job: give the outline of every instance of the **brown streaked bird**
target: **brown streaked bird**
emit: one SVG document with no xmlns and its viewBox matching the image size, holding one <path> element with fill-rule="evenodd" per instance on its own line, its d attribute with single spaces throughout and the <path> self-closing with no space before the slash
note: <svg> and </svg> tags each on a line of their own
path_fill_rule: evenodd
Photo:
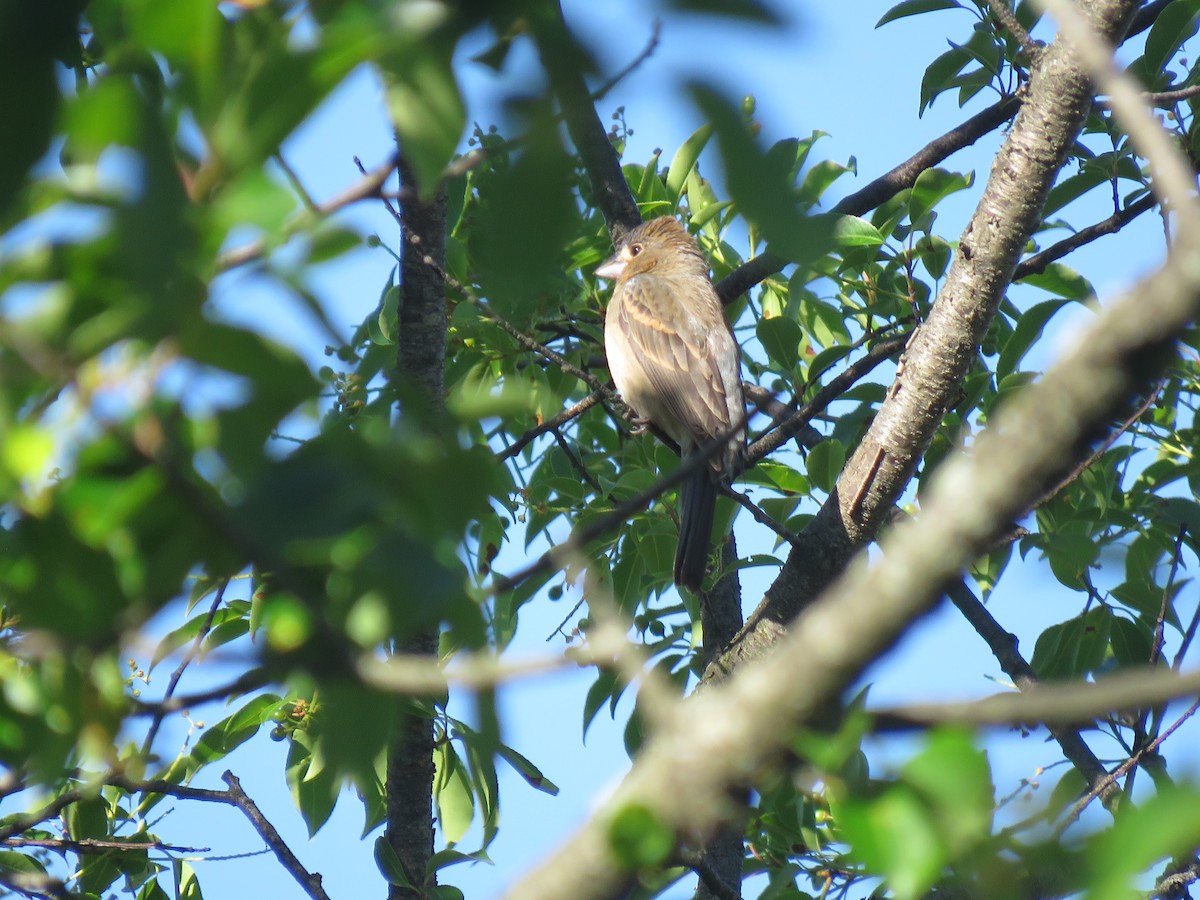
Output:
<svg viewBox="0 0 1200 900">
<path fill-rule="evenodd" d="M 694 455 L 743 421 L 745 404 L 740 375 L 740 352 L 708 273 L 708 265 L 695 240 L 673 216 L 654 218 L 629 232 L 617 253 L 596 269 L 596 275 L 616 282 L 605 320 L 605 349 L 611 374 L 620 394 L 641 420 L 657 426 L 679 445 L 685 466 Z M 685 478 L 680 488 L 680 534 L 674 566 L 675 583 L 698 591 L 704 577 L 711 540 L 718 486 L 733 476 L 744 449 L 745 429 L 741 426 L 709 460 Z"/>
</svg>

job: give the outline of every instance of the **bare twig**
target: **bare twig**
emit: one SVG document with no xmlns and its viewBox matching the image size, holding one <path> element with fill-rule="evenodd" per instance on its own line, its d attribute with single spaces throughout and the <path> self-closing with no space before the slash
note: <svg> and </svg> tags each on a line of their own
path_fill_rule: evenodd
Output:
<svg viewBox="0 0 1200 900">
<path fill-rule="evenodd" d="M 366 173 L 362 179 L 329 200 L 314 204 L 303 190 L 300 195 L 309 208 L 295 218 L 285 230 L 286 235 L 313 224 L 316 219 L 326 217 L 354 203 L 380 196 L 383 185 L 396 169 L 397 157 L 393 156 L 389 161 Z M 216 261 L 215 267 L 217 272 L 224 272 L 260 259 L 268 248 L 268 240 L 260 238 L 219 256 Z M 291 171 L 279 159 L 286 173 Z"/>
<path fill-rule="evenodd" d="M 801 430 L 804 426 L 853 385 L 880 364 L 903 350 L 911 335 L 905 334 L 881 342 L 870 348 L 865 356 L 850 365 L 836 376 L 797 411 L 750 446 L 746 455 L 747 467 L 775 451 Z"/>
<path fill-rule="evenodd" d="M 656 18 L 651 25 L 651 34 L 646 46 L 630 63 L 609 79 L 601 86 L 592 92 L 591 99 L 593 104 L 597 103 L 605 96 L 618 84 L 644 63 L 656 51 L 661 35 L 662 22 Z"/>
<path fill-rule="evenodd" d="M 1160 380 L 1148 394 L 1147 398 L 1116 428 L 1112 430 L 1103 442 L 1090 454 L 1076 465 L 1049 489 L 1043 495 L 1031 508 L 1038 509 L 1049 503 L 1078 478 L 1107 451 L 1111 448 L 1114 443 L 1136 423 L 1157 400 L 1159 395 L 1166 384 L 1165 380 Z"/>
<path fill-rule="evenodd" d="M 197 632 L 188 651 L 170 677 L 163 698 L 154 714 L 142 745 L 142 756 L 148 756 L 166 715 L 163 703 L 170 701 L 186 669 L 198 655 L 203 642 L 209 633 L 216 615 L 224 599 L 224 594 L 231 580 L 225 578 L 219 585 L 205 620 Z"/>
<path fill-rule="evenodd" d="M 745 494 L 727 487 L 722 492 L 748 511 L 755 520 L 767 527 L 786 543 L 795 546 L 801 542 L 799 536 L 789 530 L 770 516 L 756 504 Z"/>
<path fill-rule="evenodd" d="M 1095 786 L 1075 803 L 1060 822 L 1057 831 L 1059 835 L 1081 815 L 1084 809 L 1099 795 L 1115 784 L 1116 780 L 1139 764 L 1148 755 L 1155 752 L 1163 742 L 1200 709 L 1200 699 L 1198 699 L 1174 722 L 1153 740 L 1149 742 L 1115 769 L 1099 784 Z M 1190 690 L 1180 693 L 1167 692 L 1163 694 L 1145 696 L 1141 700 L 1124 705 L 1126 709 L 1134 709 L 1142 706 L 1163 703 L 1178 697 L 1200 692 L 1200 680 Z M 1163 675 L 1168 674 L 1160 670 L 1154 675 Z M 1175 676 L 1185 680 L 1189 676 Z"/>
<path fill-rule="evenodd" d="M 1021 691 L 1037 690 L 1042 686 L 1033 669 L 1019 652 L 1016 637 L 1003 628 L 963 581 L 955 581 L 946 592 L 953 603 L 989 647 L 1004 671 Z M 1076 768 L 1091 787 L 1099 790 L 1107 805 L 1109 798 L 1120 795 L 1113 785 L 1106 791 L 1098 788 L 1107 775 L 1106 770 L 1076 729 L 1058 723 L 1047 723 L 1048 729 L 1063 750 L 1065 756 Z"/>
<path fill-rule="evenodd" d="M 549 432 L 556 431 L 563 425 L 577 417 L 605 398 L 605 392 L 594 391 L 582 400 L 563 410 L 550 419 L 529 430 L 498 454 L 498 458 L 502 460 L 513 458 L 518 454 L 530 443 L 538 437 Z"/>
<path fill-rule="evenodd" d="M 315 900 L 330 900 L 323 888 L 321 875 L 307 871 L 270 822 L 261 812 L 252 799 L 243 791 L 239 779 L 227 770 L 222 777 L 229 787 L 227 801 L 243 812 L 286 870 L 290 873 L 307 895 Z"/>
<path fill-rule="evenodd" d="M 3 846 L 14 847 L 30 847 L 51 849 L 84 854 L 113 851 L 124 852 L 138 851 L 139 852 L 152 851 L 196 854 L 209 852 L 211 848 L 174 845 L 155 840 L 150 841 L 90 839 L 73 840 L 67 839 L 38 839 L 13 837 L 3 841 Z"/>
<path fill-rule="evenodd" d="M 1014 12 L 1005 0 L 987 0 L 988 8 L 999 23 L 1015 37 L 1030 60 L 1034 60 L 1043 46 L 1034 40 L 1016 18 Z"/>
<path fill-rule="evenodd" d="M 1027 258 L 1017 265 L 1013 278 L 1014 282 L 1042 272 L 1052 263 L 1081 247 L 1103 236 L 1116 233 L 1135 218 L 1157 206 L 1159 200 L 1152 194 L 1148 194 L 1103 220 L 1078 230 L 1066 238 Z"/>
<path fill-rule="evenodd" d="M 265 686 L 271 681 L 268 671 L 263 668 L 255 668 L 247 671 L 232 681 L 206 690 L 186 695 L 168 696 L 160 701 L 146 701 L 134 698 L 132 715 L 161 717 L 166 714 L 215 701 L 222 701 Z"/>
<path fill-rule="evenodd" d="M 1078 725 L 1111 714 L 1136 710 L 1146 706 L 1200 694 L 1200 669 L 1181 674 L 1168 669 L 1142 670 L 1110 674 L 1094 683 L 1070 682 L 1043 684 L 1025 691 L 996 694 L 980 700 L 907 705 L 872 711 L 875 715 L 897 722 L 919 723 L 923 725 L 954 724 L 985 726 L 1008 726 L 1031 723 Z M 1138 758 L 1151 752 L 1200 707 L 1198 699 L 1184 715 L 1141 751 Z M 1138 761 L 1132 758 L 1093 787 L 1089 797 L 1093 798 Z"/>
</svg>

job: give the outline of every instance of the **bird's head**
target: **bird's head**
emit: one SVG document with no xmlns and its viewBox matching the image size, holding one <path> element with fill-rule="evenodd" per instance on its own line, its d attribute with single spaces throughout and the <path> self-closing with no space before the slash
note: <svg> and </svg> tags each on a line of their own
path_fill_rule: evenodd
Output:
<svg viewBox="0 0 1200 900">
<path fill-rule="evenodd" d="M 695 240 L 673 216 L 663 216 L 646 222 L 629 232 L 617 252 L 596 269 L 596 275 L 609 280 L 620 281 L 655 270 L 662 274 L 707 274 L 708 267 Z"/>
</svg>

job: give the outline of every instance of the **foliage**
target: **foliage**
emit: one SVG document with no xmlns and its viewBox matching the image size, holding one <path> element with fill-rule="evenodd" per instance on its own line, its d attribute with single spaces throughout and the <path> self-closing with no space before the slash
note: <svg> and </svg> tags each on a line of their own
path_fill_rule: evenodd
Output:
<svg viewBox="0 0 1200 900">
<path fill-rule="evenodd" d="M 702 602 L 670 587 L 676 501 L 673 492 L 598 533 L 555 566 L 508 585 L 494 574 L 606 519 L 618 503 L 652 488 L 676 459 L 652 434 L 634 434 L 610 396 L 529 440 L 528 435 L 608 381 L 600 353 L 604 288 L 591 273 L 612 248 L 590 164 L 566 144 L 551 94 L 524 97 L 510 134 L 475 126 L 457 86 L 453 54 L 465 35 L 490 27 L 498 43 L 479 59 L 499 66 L 512 43 L 538 33 L 518 4 L 237 3 L 91 0 L 81 18 L 0 13 L 0 74 L 31 100 L 5 118 L 22 123 L 0 147 L 0 226 L 12 236 L 0 267 L 0 759 L 11 804 L 0 837 L 43 842 L 0 851 L 0 885 L 31 896 L 49 895 L 68 872 L 67 896 L 201 896 L 195 872 L 160 842 L 162 801 L 241 803 L 238 793 L 189 789 L 248 740 L 286 744 L 285 779 L 310 834 L 324 827 L 348 784 L 362 798 L 365 836 L 387 818 L 385 756 L 397 715 L 428 719 L 435 735 L 439 846 L 419 884 L 382 836 L 374 840 L 380 882 L 450 898 L 441 869 L 485 855 L 501 824 L 497 766 L 512 767 L 533 789 L 556 793 L 540 760 L 506 744 L 493 685 L 477 686 L 471 715 L 449 710 L 445 692 L 396 690 L 371 667 L 394 642 L 436 627 L 443 656 L 489 661 L 511 642 L 523 608 L 581 587 L 589 605 L 572 624 L 597 677 L 579 713 L 584 729 L 631 690 L 617 655 L 588 657 L 589 638 L 617 619 L 671 695 L 684 695 L 706 670 Z M 749 381 L 794 409 L 818 401 L 806 431 L 743 474 L 757 507 L 792 535 L 812 522 L 885 397 L 888 366 L 827 398 L 821 391 L 858 359 L 923 322 L 958 248 L 953 199 L 976 188 L 976 175 L 938 164 L 860 215 L 831 215 L 828 198 L 855 166 L 819 158 L 821 132 L 764 146 L 750 104 L 700 82 L 690 92 L 707 123 L 674 151 L 628 160 L 623 118 L 609 136 L 641 214 L 682 216 L 721 279 L 766 251 L 788 262 L 729 307 Z M 1117 808 L 1115 825 L 1047 839 L 1045 823 L 1068 825 L 1083 782 L 1068 766 L 1049 807 L 1009 828 L 982 738 L 958 729 L 930 729 L 893 773 L 872 762 L 868 717 L 850 716 L 837 734 L 797 733 L 795 762 L 758 775 L 745 823 L 746 870 L 767 898 L 877 890 L 913 898 L 942 883 L 1113 897 L 1169 859 L 1185 871 L 1200 844 L 1194 785 L 1174 785 L 1159 758 L 1176 710 L 1158 706 L 1096 721 L 1094 738 L 1121 760 L 1137 757 L 1155 783 Z M 986 600 L 1017 555 L 1044 561 L 1059 619 L 1039 636 L 1029 663 L 1039 680 L 1077 680 L 1186 659 L 1199 613 L 1182 570 L 1200 554 L 1200 470 L 1194 455 L 1198 335 L 1190 333 L 1145 404 L 969 574 Z M 282 146 L 360 65 L 376 70 L 417 197 L 446 196 L 446 420 L 394 372 L 403 287 L 393 275 L 353 336 L 305 355 L 214 307 L 231 269 L 246 266 L 335 335 L 310 279 L 323 263 L 404 240 L 362 239 L 307 196 L 283 161 Z M 1021 269 L 903 501 L 915 510 L 930 475 L 1046 363 L 1050 330 L 1094 295 L 1088 277 L 1058 258 Z M 950 49 L 925 69 L 919 107 L 1015 95 L 1030 77 L 1026 47 L 980 2 L 905 0 L 879 23 L 915 16 L 951 33 Z M 1110 111 L 1097 104 L 1047 202 L 1030 256 L 1084 226 L 1098 205 L 1125 211 L 1149 194 L 1147 167 Z M 1151 92 L 1200 82 L 1184 50 L 1200 10 L 1193 0 L 1173 0 L 1148 27 L 1131 70 Z M 170 665 L 232 708 L 166 761 L 154 736 L 177 707 L 140 696 L 148 670 Z M 630 807 L 611 825 L 614 851 L 653 896 L 685 878 L 674 836 L 646 808 Z M 783 566 L 787 545 L 765 529 L 741 547 L 739 568 Z M 1172 103 L 1166 121 L 1181 146 L 1195 148 L 1196 98 Z M 226 686 L 201 666 L 220 650 L 245 663 Z M 640 696 L 625 741 L 636 755 L 647 715 Z M 1033 4 L 1017 4 L 1017 22 L 1039 28 Z M 732 14 L 763 18 L 765 9 L 747 1 Z M 30 42 L 6 54 L 19 30 Z"/>
</svg>

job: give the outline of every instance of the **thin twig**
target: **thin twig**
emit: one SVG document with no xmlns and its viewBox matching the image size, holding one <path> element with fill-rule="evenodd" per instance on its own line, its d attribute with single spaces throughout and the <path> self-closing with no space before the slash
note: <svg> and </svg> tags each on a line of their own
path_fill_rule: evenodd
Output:
<svg viewBox="0 0 1200 900">
<path fill-rule="evenodd" d="M 656 50 L 660 39 L 662 25 L 661 20 L 656 18 L 651 25 L 651 34 L 648 42 L 644 49 L 625 67 L 613 76 L 600 87 L 591 93 L 592 103 L 597 103 L 618 84 L 644 63 Z"/>
<path fill-rule="evenodd" d="M 165 697 L 162 701 L 146 701 L 134 698 L 131 715 L 138 716 L 150 715 L 160 717 L 166 714 L 210 702 L 228 699 L 265 686 L 271 682 L 267 669 L 254 667 L 230 682 L 191 694 Z"/>
<path fill-rule="evenodd" d="M 751 500 L 748 495 L 730 488 L 726 488 L 721 491 L 748 511 L 755 520 L 767 527 L 785 542 L 794 547 L 801 545 L 801 538 L 778 522 Z"/>
<path fill-rule="evenodd" d="M 151 841 L 88 839 L 73 840 L 69 839 L 38 839 L 13 837 L 0 842 L 6 847 L 30 847 L 51 849 L 79 853 L 96 853 L 112 851 L 124 852 L 137 851 L 141 852 L 152 851 L 196 854 L 209 852 L 212 848 L 174 845 L 155 840 Z"/>
<path fill-rule="evenodd" d="M 1031 508 L 1032 510 L 1040 509 L 1050 502 L 1076 480 L 1112 446 L 1120 436 L 1129 430 L 1157 400 L 1166 383 L 1165 379 L 1159 381 L 1149 393 L 1146 399 L 1115 429 L 1107 437 L 1089 456 L 1077 464 L 1040 498 Z"/>
<path fill-rule="evenodd" d="M 225 592 L 230 582 L 230 578 L 225 578 L 219 585 L 210 608 L 189 649 L 171 676 L 159 706 L 159 711 L 154 714 L 142 746 L 142 756 L 146 758 L 150 753 L 155 739 L 167 714 L 161 705 L 172 698 L 183 675 L 187 668 L 198 656 L 204 640 L 211 630 L 216 614 L 223 602 Z"/>
<path fill-rule="evenodd" d="M 519 438 L 497 455 L 499 460 L 504 460 L 512 458 L 519 454 L 526 446 L 538 437 L 549 432 L 556 431 L 563 425 L 577 417 L 603 399 L 605 394 L 600 391 L 594 391 L 582 400 L 563 410 L 550 419 L 527 431 Z"/>
<path fill-rule="evenodd" d="M 1158 199 L 1152 194 L 1148 194 L 1103 220 L 1078 230 L 1066 238 L 1027 258 L 1017 265 L 1012 280 L 1017 281 L 1043 272 L 1053 262 L 1081 247 L 1103 236 L 1116 233 L 1134 219 L 1158 205 Z"/>
<path fill-rule="evenodd" d="M 881 342 L 868 350 L 866 355 L 849 366 L 818 391 L 813 397 L 791 416 L 751 445 L 746 454 L 747 467 L 770 454 L 787 442 L 810 421 L 859 380 L 864 377 L 880 364 L 903 350 L 911 335 L 904 334 Z"/>
<path fill-rule="evenodd" d="M 1071 823 L 1077 820 L 1084 810 L 1100 793 L 1108 789 L 1125 773 L 1139 764 L 1144 757 L 1154 752 L 1163 742 L 1200 709 L 1200 699 L 1196 699 L 1182 715 L 1158 736 L 1112 771 L 1101 783 L 1095 786 L 1085 794 L 1074 804 L 1056 829 L 1056 834 L 1061 835 Z M 1174 697 L 1161 697 L 1147 698 L 1146 703 L 1166 701 Z M 1194 689 L 1186 693 L 1196 693 Z"/>
<path fill-rule="evenodd" d="M 362 179 L 323 203 L 316 203 L 301 189 L 299 193 L 308 208 L 293 219 L 284 230 L 285 237 L 311 224 L 318 218 L 323 218 L 357 202 L 380 196 L 383 185 L 396 169 L 398 158 L 394 156 L 387 162 L 368 172 L 364 170 Z M 265 238 L 260 238 L 218 256 L 214 269 L 219 273 L 256 261 L 264 255 L 269 243 Z M 286 174 L 290 172 L 280 157 L 279 161 Z"/>
<path fill-rule="evenodd" d="M 271 823 L 265 817 L 251 798 L 244 792 L 238 779 L 231 771 L 227 771 L 221 776 L 229 787 L 229 802 L 243 812 L 286 870 L 290 873 L 303 890 L 314 900 L 330 900 L 322 885 L 322 876 L 317 873 L 311 873 L 303 866 Z"/>
<path fill-rule="evenodd" d="M 987 4 L 992 14 L 1001 25 L 1015 37 L 1030 60 L 1034 61 L 1042 48 L 1041 44 L 1033 39 L 1017 19 L 1012 9 L 1005 0 L 987 0 Z"/>
<path fill-rule="evenodd" d="M 612 510 L 589 523 L 586 527 L 578 528 L 563 542 L 550 548 L 536 560 L 509 577 L 495 572 L 489 594 L 496 595 L 508 591 L 533 576 L 561 566 L 591 541 L 615 528 L 646 507 L 654 500 L 702 467 L 708 465 L 708 460 L 722 450 L 731 438 L 745 428 L 751 414 L 749 410 L 725 432 L 707 444 L 673 471 L 639 494 L 616 505 Z"/>
<path fill-rule="evenodd" d="M 956 581 L 947 591 L 948 597 L 976 632 L 987 644 L 1003 670 L 1021 691 L 1035 690 L 1042 686 L 1035 672 L 1018 650 L 1017 638 L 1002 627 L 964 582 Z M 1056 724 L 1047 724 L 1048 729 L 1067 757 L 1090 786 L 1098 788 L 1107 775 L 1106 770 L 1076 729 Z M 1114 788 L 1104 798 L 1118 793 Z"/>
</svg>

